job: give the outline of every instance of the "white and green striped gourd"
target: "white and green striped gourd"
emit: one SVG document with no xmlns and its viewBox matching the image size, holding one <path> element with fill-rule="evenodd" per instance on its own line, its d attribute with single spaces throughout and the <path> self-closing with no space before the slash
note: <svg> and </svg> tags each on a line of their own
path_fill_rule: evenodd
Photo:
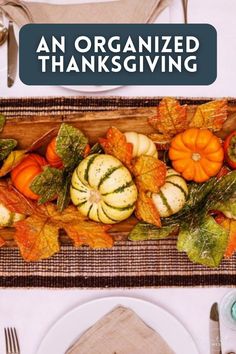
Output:
<svg viewBox="0 0 236 354">
<path fill-rule="evenodd" d="M 156 194 L 152 194 L 152 199 L 155 205 L 159 212 L 161 217 L 168 217 L 176 213 L 182 209 L 185 203 L 188 196 L 188 187 L 184 179 L 178 172 L 173 169 L 169 168 L 167 171 L 166 181 L 164 185 L 160 188 L 160 192 Z"/>
<path fill-rule="evenodd" d="M 22 220 L 26 217 L 22 214 L 17 213 L 9 211 L 9 209 L 4 206 L 4 205 L 0 203 L 0 227 L 12 227 L 15 222 Z"/>
<path fill-rule="evenodd" d="M 133 212 L 135 208 L 135 204 L 137 197 L 137 189 L 127 168 L 116 158 L 110 155 L 104 154 L 93 154 L 85 158 L 78 166 L 75 170 L 72 177 L 72 182 L 70 190 L 71 199 L 74 204 L 82 214 L 95 221 L 110 224 L 117 223 L 128 218 Z"/>
<path fill-rule="evenodd" d="M 140 133 L 134 132 L 126 132 L 125 135 L 127 142 L 132 143 L 133 145 L 133 157 L 139 157 L 137 156 L 145 155 L 152 156 L 157 158 L 158 157 L 158 153 L 155 145 L 153 141 L 145 135 Z"/>
</svg>

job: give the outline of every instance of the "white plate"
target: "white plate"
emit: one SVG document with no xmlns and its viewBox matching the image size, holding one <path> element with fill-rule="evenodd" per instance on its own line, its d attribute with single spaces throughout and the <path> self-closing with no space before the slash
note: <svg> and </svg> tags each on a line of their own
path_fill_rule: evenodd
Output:
<svg viewBox="0 0 236 354">
<path fill-rule="evenodd" d="M 184 19 L 183 13 L 182 2 L 181 0 L 172 0 L 170 6 L 163 11 L 159 16 L 156 23 L 183 23 Z M 104 92 L 113 90 L 117 89 L 123 86 L 118 85 L 114 86 L 95 86 L 89 85 L 91 86 L 79 85 L 73 85 L 71 86 L 61 86 L 66 89 L 83 93 L 89 93 Z M 69 0 L 71 1 L 65 0 L 47 0 L 47 3 L 56 4 L 65 4 L 72 3 L 70 4 L 79 3 L 85 3 L 102 2 L 117 1 L 115 0 Z M 5 71 L 7 67 L 7 62 L 5 58 L 1 65 L 0 71 Z M 15 33 L 18 44 L 19 42 L 19 28 L 14 24 Z M 8 25 L 8 20 L 5 18 L 5 24 Z M 35 2 L 40 2 L 43 0 L 32 0 Z M 30 1 L 28 0 L 25 2 Z"/>
<path fill-rule="evenodd" d="M 161 13 L 156 21 L 156 23 L 184 23 L 184 15 L 183 11 L 182 2 L 181 0 L 172 0 L 172 1 L 169 7 L 167 8 Z M 82 86 L 84 85 L 79 86 L 75 85 L 76 86 L 63 86 L 64 88 L 75 91 L 85 93 L 104 92 L 114 90 L 123 86 Z M 65 2 L 62 0 L 63 1 L 55 0 L 51 0 L 47 1 L 52 3 L 59 2 Z M 92 0 L 88 1 L 85 2 L 93 2 Z M 101 0 L 95 0 L 94 2 L 98 1 L 99 2 Z M 78 2 L 84 2 L 82 0 Z"/>
<path fill-rule="evenodd" d="M 83 333 L 99 319 L 118 305 L 122 305 L 132 309 L 151 327 L 163 337 L 176 354 L 200 354 L 193 339 L 190 334 L 178 320 L 172 315 L 162 308 L 152 303 L 139 299 L 127 297 L 108 297 L 92 301 L 79 306 L 65 315 L 56 322 L 47 333 L 43 339 L 38 349 L 36 354 L 65 354 L 66 351 L 76 340 Z"/>
<path fill-rule="evenodd" d="M 91 86 L 93 85 L 86 86 L 80 85 L 82 86 L 61 86 L 63 87 L 70 90 L 82 92 L 86 93 L 101 92 L 109 91 L 114 90 L 123 86 L 120 85 L 114 86 L 103 86 L 105 85 L 97 86 Z"/>
</svg>

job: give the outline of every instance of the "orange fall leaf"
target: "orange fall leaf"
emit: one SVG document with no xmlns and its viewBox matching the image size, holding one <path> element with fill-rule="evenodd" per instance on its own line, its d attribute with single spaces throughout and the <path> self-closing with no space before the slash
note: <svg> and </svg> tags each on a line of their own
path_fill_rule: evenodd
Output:
<svg viewBox="0 0 236 354">
<path fill-rule="evenodd" d="M 58 239 L 59 233 L 59 227 L 50 222 L 50 219 L 45 215 L 44 217 L 36 215 L 32 215 L 26 219 L 15 224 L 16 230 L 14 237 L 17 244 L 20 250 L 22 257 L 27 261 L 39 261 L 39 260 L 51 257 L 54 254 L 59 251 L 60 248 Z"/>
<path fill-rule="evenodd" d="M 109 225 L 103 225 L 90 221 L 86 220 L 74 206 L 70 206 L 61 213 L 57 210 L 55 204 L 49 203 L 38 207 L 35 213 L 24 220 L 20 221 L 15 224 L 16 230 L 14 238 L 19 248 L 23 258 L 27 261 L 38 261 L 42 259 L 49 258 L 60 250 L 59 237 L 59 230 L 63 229 L 72 240 L 76 246 L 87 245 L 93 248 L 108 248 L 113 246 L 113 239 L 107 232 L 110 227 Z"/>
<path fill-rule="evenodd" d="M 197 106 L 195 113 L 192 117 L 188 116 L 188 105 L 183 105 L 181 106 L 177 99 L 167 97 L 162 99 L 157 109 L 157 115 L 148 120 L 149 124 L 157 131 L 151 135 L 156 144 L 162 144 L 167 143 L 177 134 L 191 127 L 202 128 L 209 129 L 213 131 L 219 131 L 222 127 L 227 118 L 227 113 L 228 107 L 227 100 L 217 100 L 208 102 L 201 105 Z"/>
<path fill-rule="evenodd" d="M 173 136 L 185 130 L 188 126 L 187 109 L 187 105 L 183 105 L 181 106 L 177 100 L 170 97 L 166 97 L 162 99 L 157 108 L 157 115 L 149 119 L 148 121 L 151 126 L 160 133 L 159 138 L 161 142 L 165 142 L 170 140 Z"/>
<path fill-rule="evenodd" d="M 33 214 L 35 209 L 35 205 L 34 202 L 30 201 L 14 188 L 9 182 L 5 180 L 1 180 L 0 183 L 0 203 L 1 203 L 12 212 L 21 213 L 19 214 L 29 215 Z"/>
<path fill-rule="evenodd" d="M 194 115 L 190 123 L 189 127 L 201 128 L 205 128 L 210 129 L 214 131 L 217 131 L 221 129 L 223 124 L 227 118 L 227 100 L 214 100 L 216 101 L 211 101 L 204 104 L 198 106 Z"/>
<path fill-rule="evenodd" d="M 229 231 L 229 238 L 227 248 L 224 255 L 226 258 L 230 258 L 236 250 L 236 220 L 227 218 L 224 214 L 220 213 L 215 217 L 215 221 L 227 230 Z"/>
<path fill-rule="evenodd" d="M 221 226 L 222 226 L 229 231 L 229 240 L 227 248 L 224 256 L 228 258 L 231 257 L 236 250 L 236 220 L 226 218 L 226 219 L 222 221 Z"/>
<path fill-rule="evenodd" d="M 82 245 L 87 245 L 92 248 L 109 248 L 113 246 L 113 239 L 107 232 L 111 227 L 110 225 L 106 225 L 98 223 L 88 220 L 73 206 L 69 206 L 59 215 L 54 216 L 54 220 L 57 220 L 60 224 L 61 228 L 63 228 L 67 234 L 73 241 L 75 246 L 79 247 Z"/>
<path fill-rule="evenodd" d="M 65 225 L 64 228 L 70 238 L 74 241 L 74 246 L 79 247 L 83 245 L 87 245 L 93 249 L 104 248 L 109 248 L 113 246 L 113 239 L 107 232 L 112 226 L 104 225 L 90 221 L 80 221 L 82 222 Z"/>
<path fill-rule="evenodd" d="M 125 135 L 115 127 L 112 127 L 108 129 L 107 133 L 106 138 L 101 138 L 100 137 L 99 142 L 103 148 L 106 154 L 109 154 L 115 157 L 121 161 L 126 167 L 130 168 L 132 158 L 133 146 L 132 144 L 127 142 Z"/>
<path fill-rule="evenodd" d="M 141 192 L 142 193 L 139 193 L 138 199 L 136 203 L 136 207 L 135 214 L 138 219 L 154 225 L 158 227 L 161 227 L 161 221 L 160 216 L 151 198 L 145 193 Z"/>
<path fill-rule="evenodd" d="M 167 169 L 165 163 L 161 161 L 154 157 L 150 156 L 142 155 L 134 160 L 132 171 L 135 176 L 136 180 L 136 184 L 140 192 L 141 191 L 149 191 L 154 193 L 158 193 L 160 188 L 165 182 L 166 175 Z"/>
</svg>

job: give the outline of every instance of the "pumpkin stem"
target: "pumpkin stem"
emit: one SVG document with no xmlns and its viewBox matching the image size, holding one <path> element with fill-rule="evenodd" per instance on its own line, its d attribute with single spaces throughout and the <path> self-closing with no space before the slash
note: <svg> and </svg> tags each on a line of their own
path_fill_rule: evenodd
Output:
<svg viewBox="0 0 236 354">
<path fill-rule="evenodd" d="M 90 193 L 89 202 L 94 203 L 99 203 L 101 199 L 101 195 L 100 195 L 99 191 L 95 190 L 91 190 Z"/>
<path fill-rule="evenodd" d="M 193 153 L 192 156 L 192 160 L 197 162 L 197 161 L 201 160 L 201 155 L 198 153 Z"/>
</svg>

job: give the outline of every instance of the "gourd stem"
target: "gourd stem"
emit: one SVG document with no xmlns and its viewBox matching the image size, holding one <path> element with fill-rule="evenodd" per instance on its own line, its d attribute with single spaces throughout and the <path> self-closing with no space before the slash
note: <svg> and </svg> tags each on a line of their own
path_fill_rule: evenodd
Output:
<svg viewBox="0 0 236 354">
<path fill-rule="evenodd" d="M 192 156 L 192 160 L 196 162 L 200 160 L 201 160 L 201 155 L 198 153 L 193 153 Z"/>
<path fill-rule="evenodd" d="M 99 191 L 97 190 L 91 190 L 90 193 L 89 201 L 92 203 L 99 203 L 101 200 L 101 195 Z"/>
</svg>

